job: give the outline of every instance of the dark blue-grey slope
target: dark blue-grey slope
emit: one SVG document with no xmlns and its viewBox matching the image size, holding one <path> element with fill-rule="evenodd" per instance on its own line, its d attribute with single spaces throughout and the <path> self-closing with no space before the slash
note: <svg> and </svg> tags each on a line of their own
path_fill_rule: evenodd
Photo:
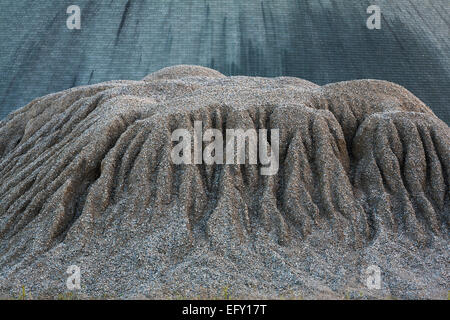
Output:
<svg viewBox="0 0 450 320">
<path fill-rule="evenodd" d="M 40 96 L 75 86 L 100 82 L 113 79 L 140 79 L 149 73 L 170 65 L 181 64 L 196 64 L 213 68 L 227 75 L 296 76 L 320 84 L 360 78 L 382 79 L 398 83 L 411 91 L 433 109 L 436 115 L 449 124 L 450 120 L 449 96 L 450 90 L 450 4 L 448 0 L 348 1 L 294 1 L 284 0 L 262 1 L 221 1 L 217 0 L 173 1 L 141 1 L 137 0 L 99 1 L 20 1 L 4 0 L 0 6 L 0 118 Z M 72 4 L 80 5 L 82 12 L 82 30 L 68 30 L 66 26 L 66 8 Z M 368 15 L 365 9 L 371 4 L 378 4 L 382 11 L 381 30 L 368 30 L 365 25 Z"/>
</svg>

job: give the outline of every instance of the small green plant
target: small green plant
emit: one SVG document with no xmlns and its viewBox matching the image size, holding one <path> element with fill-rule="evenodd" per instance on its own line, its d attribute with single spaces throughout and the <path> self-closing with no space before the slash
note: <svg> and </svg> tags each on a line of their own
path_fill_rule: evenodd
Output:
<svg viewBox="0 0 450 320">
<path fill-rule="evenodd" d="M 21 291 L 21 292 L 18 298 L 20 300 L 25 300 L 26 298 L 26 293 L 25 288 L 22 284 Z"/>
<path fill-rule="evenodd" d="M 346 300 L 350 300 L 350 294 L 348 290 L 345 292 L 344 299 Z"/>
<path fill-rule="evenodd" d="M 57 299 L 58 300 L 73 300 L 74 297 L 73 292 L 69 292 L 65 293 L 62 293 L 58 294 Z"/>
<path fill-rule="evenodd" d="M 225 286 L 222 290 L 222 298 L 225 300 L 229 300 L 230 298 L 229 290 L 228 286 Z"/>
<path fill-rule="evenodd" d="M 182 294 L 178 293 L 176 293 L 175 296 L 175 300 L 185 300 L 185 298 Z"/>
</svg>

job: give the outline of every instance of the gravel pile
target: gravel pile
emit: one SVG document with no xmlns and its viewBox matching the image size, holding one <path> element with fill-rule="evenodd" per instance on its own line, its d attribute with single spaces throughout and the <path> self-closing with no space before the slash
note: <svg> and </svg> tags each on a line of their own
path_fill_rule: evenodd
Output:
<svg viewBox="0 0 450 320">
<path fill-rule="evenodd" d="M 407 90 L 393 83 L 375 80 L 362 80 L 334 83 L 320 87 L 310 82 L 295 78 L 227 77 L 214 70 L 196 66 L 173 66 L 156 72 L 139 81 L 114 81 L 74 88 L 39 98 L 0 121 L 0 291 L 5 295 L 17 294 L 22 286 L 35 297 L 53 296 L 66 292 L 67 267 L 75 264 L 81 268 L 81 296 L 129 298 L 137 297 L 160 298 L 220 296 L 224 290 L 233 297 L 271 298 L 284 297 L 323 298 L 365 297 L 372 298 L 446 298 L 449 286 L 450 130 L 428 107 Z M 261 164 L 174 164 L 171 160 L 171 133 L 178 128 L 193 130 L 195 121 L 201 121 L 204 129 L 279 129 L 279 168 L 275 175 L 260 175 Z M 375 265 L 381 272 L 381 289 L 368 288 L 366 269 Z"/>
</svg>

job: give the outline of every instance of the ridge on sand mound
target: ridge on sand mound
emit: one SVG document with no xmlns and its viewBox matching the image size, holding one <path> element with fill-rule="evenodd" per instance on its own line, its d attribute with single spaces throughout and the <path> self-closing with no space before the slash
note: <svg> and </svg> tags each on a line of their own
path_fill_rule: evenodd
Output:
<svg viewBox="0 0 450 320">
<path fill-rule="evenodd" d="M 0 122 L 0 284 L 1 292 L 13 292 L 23 285 L 35 295 L 51 295 L 65 290 L 67 266 L 76 265 L 82 269 L 82 292 L 89 296 L 108 294 L 125 297 L 143 294 L 149 297 L 170 297 L 175 294 L 193 296 L 204 290 L 211 293 L 227 285 L 236 296 L 277 297 L 288 289 L 307 297 L 338 297 L 353 288 L 373 297 L 446 297 L 449 283 L 448 260 L 450 149 L 450 129 L 428 107 L 407 90 L 393 83 L 375 80 L 360 80 L 335 83 L 320 87 L 308 81 L 290 77 L 264 78 L 238 76 L 227 77 L 214 70 L 196 66 L 176 66 L 160 70 L 139 81 L 113 81 L 75 88 L 38 98 Z M 194 121 L 201 121 L 204 129 L 279 129 L 279 169 L 275 175 L 259 175 L 259 164 L 207 164 L 177 165 L 169 160 L 172 148 L 171 133 L 178 128 L 194 129 Z M 365 288 L 364 269 L 374 264 L 382 270 L 382 287 L 378 290 Z"/>
</svg>

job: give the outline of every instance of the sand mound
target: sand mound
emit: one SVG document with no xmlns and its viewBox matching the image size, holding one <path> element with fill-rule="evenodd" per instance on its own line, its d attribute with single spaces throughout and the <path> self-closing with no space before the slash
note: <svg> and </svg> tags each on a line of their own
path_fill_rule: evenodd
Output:
<svg viewBox="0 0 450 320">
<path fill-rule="evenodd" d="M 159 70 L 140 81 L 115 81 L 71 89 L 37 99 L 12 114 L 0 124 L 0 290 L 11 293 L 22 285 L 37 296 L 65 291 L 66 270 L 69 265 L 79 265 L 82 271 L 82 292 L 88 295 L 130 296 L 144 294 L 150 297 L 169 297 L 178 294 L 189 296 L 214 291 L 226 286 L 237 296 L 276 297 L 289 289 L 309 297 L 340 296 L 352 288 L 370 296 L 431 297 L 446 298 L 448 285 L 448 242 L 450 199 L 450 129 L 430 109 L 404 88 L 384 81 L 362 80 L 337 83 L 319 87 L 310 82 L 294 78 L 226 77 L 214 70 L 195 66 L 177 66 Z M 260 164 L 176 165 L 169 159 L 172 148 L 171 133 L 178 128 L 193 129 L 195 120 L 202 121 L 204 129 L 279 129 L 279 169 L 275 175 L 260 175 Z M 363 274 L 366 267 L 374 263 L 383 271 L 382 290 L 366 289 Z"/>
</svg>

